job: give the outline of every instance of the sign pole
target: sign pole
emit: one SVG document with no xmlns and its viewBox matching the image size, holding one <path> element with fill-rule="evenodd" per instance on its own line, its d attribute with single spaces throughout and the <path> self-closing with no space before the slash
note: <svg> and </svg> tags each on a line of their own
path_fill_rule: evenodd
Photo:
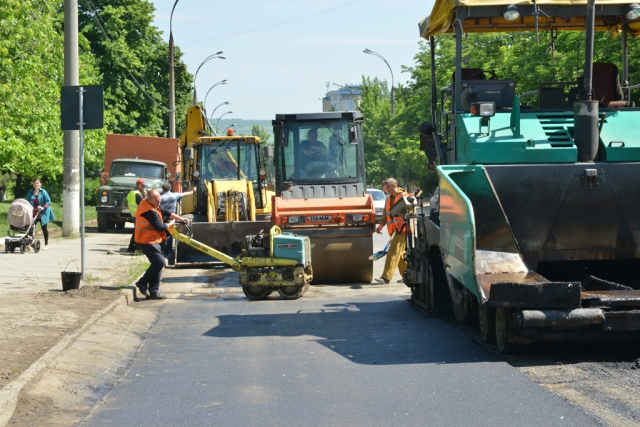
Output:
<svg viewBox="0 0 640 427">
<path fill-rule="evenodd" d="M 84 87 L 80 86 L 78 91 L 79 97 L 79 130 L 80 142 L 79 146 L 80 168 L 80 216 L 81 224 L 80 222 L 81 238 L 81 264 L 82 280 L 86 281 L 85 270 L 85 202 L 84 179 L 84 125 L 83 102 Z"/>
</svg>

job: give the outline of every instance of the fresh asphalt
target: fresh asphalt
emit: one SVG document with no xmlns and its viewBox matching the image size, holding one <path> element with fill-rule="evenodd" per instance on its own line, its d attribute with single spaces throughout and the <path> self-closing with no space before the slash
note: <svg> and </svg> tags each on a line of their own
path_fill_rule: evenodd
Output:
<svg viewBox="0 0 640 427">
<path fill-rule="evenodd" d="M 269 300 L 250 303 L 240 293 L 179 299 L 166 304 L 129 370 L 82 424 L 90 426 L 115 425 L 161 426 L 186 425 L 243 426 L 281 425 L 394 426 L 410 425 L 541 426 L 597 425 L 579 410 L 543 388 L 456 329 L 442 321 L 428 318 L 407 303 L 406 294 L 371 292 L 364 285 L 362 290 L 341 291 L 344 287 L 326 287 L 316 290 L 295 301 Z M 376 247 L 387 240 L 378 236 Z"/>
</svg>

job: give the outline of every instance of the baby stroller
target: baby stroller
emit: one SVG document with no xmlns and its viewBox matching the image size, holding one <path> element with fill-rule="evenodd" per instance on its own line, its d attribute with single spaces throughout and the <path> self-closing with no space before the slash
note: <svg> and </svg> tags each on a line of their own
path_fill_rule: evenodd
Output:
<svg viewBox="0 0 640 427">
<path fill-rule="evenodd" d="M 40 211 L 34 218 L 32 205 L 26 199 L 17 199 L 12 202 L 9 209 L 8 220 L 10 226 L 5 239 L 5 252 L 14 252 L 17 247 L 23 254 L 28 246 L 32 247 L 37 254 L 41 248 L 40 240 L 32 238 L 35 230 L 36 222 L 41 215 L 43 211 Z"/>
</svg>

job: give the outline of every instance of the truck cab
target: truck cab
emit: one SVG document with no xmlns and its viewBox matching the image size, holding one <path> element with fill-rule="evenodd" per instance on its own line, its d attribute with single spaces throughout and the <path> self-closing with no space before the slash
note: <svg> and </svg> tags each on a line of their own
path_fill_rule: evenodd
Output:
<svg viewBox="0 0 640 427">
<path fill-rule="evenodd" d="M 136 187 L 136 181 L 140 178 L 144 179 L 148 189 L 154 188 L 161 191 L 163 183 L 171 178 L 166 163 L 156 161 L 133 158 L 131 159 L 117 159 L 112 162 L 107 184 L 98 188 L 96 195 L 96 209 L 98 217 L 98 229 L 100 233 L 114 228 L 123 229 L 126 222 L 133 219 L 126 203 L 127 194 Z"/>
</svg>

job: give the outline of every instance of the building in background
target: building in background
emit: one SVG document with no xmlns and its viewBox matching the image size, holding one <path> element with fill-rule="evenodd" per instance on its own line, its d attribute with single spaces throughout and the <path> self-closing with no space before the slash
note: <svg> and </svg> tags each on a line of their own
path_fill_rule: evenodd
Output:
<svg viewBox="0 0 640 427">
<path fill-rule="evenodd" d="M 341 86 L 335 90 L 329 91 L 326 94 L 324 98 L 321 98 L 322 102 L 322 112 L 333 111 L 356 111 L 362 98 L 360 87 L 359 85 L 348 85 Z M 329 83 L 327 83 L 327 91 L 329 88 Z M 339 86 L 335 82 L 334 85 Z"/>
</svg>

